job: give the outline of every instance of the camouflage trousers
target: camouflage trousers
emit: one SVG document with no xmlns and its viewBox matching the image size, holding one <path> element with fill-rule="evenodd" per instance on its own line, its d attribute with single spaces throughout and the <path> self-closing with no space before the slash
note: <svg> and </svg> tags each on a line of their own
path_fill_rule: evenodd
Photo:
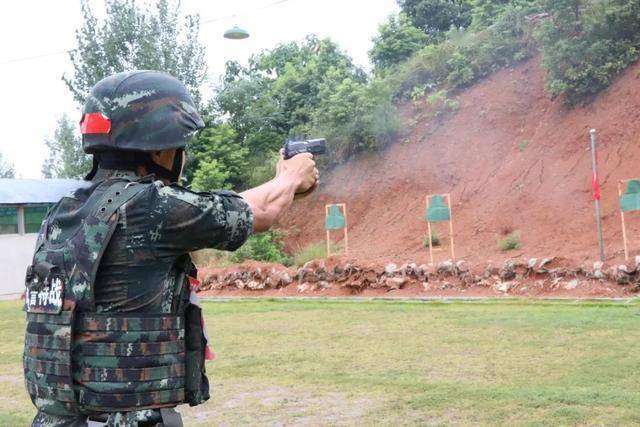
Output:
<svg viewBox="0 0 640 427">
<path fill-rule="evenodd" d="M 105 414 L 101 417 L 86 416 L 82 415 L 74 416 L 60 416 L 47 414 L 39 410 L 33 421 L 32 427 L 91 427 L 90 420 L 98 421 L 107 427 L 130 427 L 157 426 L 170 425 L 167 423 L 163 423 L 163 418 L 161 412 L 157 410 L 145 410 L 133 412 Z M 179 414 L 174 411 L 175 416 L 179 418 Z"/>
</svg>

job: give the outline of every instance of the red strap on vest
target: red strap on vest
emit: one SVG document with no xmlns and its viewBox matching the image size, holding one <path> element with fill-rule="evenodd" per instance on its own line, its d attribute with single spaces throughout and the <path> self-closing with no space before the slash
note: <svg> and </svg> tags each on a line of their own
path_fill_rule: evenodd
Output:
<svg viewBox="0 0 640 427">
<path fill-rule="evenodd" d="M 99 112 L 85 113 L 82 118 L 80 123 L 81 129 L 81 134 L 108 134 L 111 129 L 111 122 L 109 118 Z"/>
</svg>

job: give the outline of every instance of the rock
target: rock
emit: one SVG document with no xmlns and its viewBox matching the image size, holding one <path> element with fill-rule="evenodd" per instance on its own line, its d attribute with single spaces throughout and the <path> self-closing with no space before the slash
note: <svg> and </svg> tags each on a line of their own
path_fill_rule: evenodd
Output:
<svg viewBox="0 0 640 427">
<path fill-rule="evenodd" d="M 265 283 L 262 281 L 251 280 L 246 284 L 246 288 L 253 290 L 261 290 L 265 288 Z"/>
<path fill-rule="evenodd" d="M 606 280 L 607 278 L 607 274 L 603 271 L 604 263 L 599 261 L 593 264 L 593 269 L 592 273 L 587 274 L 587 277 L 599 279 L 597 280 Z"/>
<path fill-rule="evenodd" d="M 499 276 L 502 281 L 509 281 L 515 278 L 516 276 L 515 267 L 513 262 L 512 261 L 509 261 L 505 262 L 502 268 L 499 273 Z"/>
<path fill-rule="evenodd" d="M 491 285 L 489 281 L 485 279 L 481 279 L 476 282 L 476 286 L 481 287 L 490 287 Z"/>
<path fill-rule="evenodd" d="M 364 271 L 364 275 L 363 280 L 365 280 L 369 283 L 376 283 L 378 280 L 378 274 L 374 271 L 376 270 L 369 270 L 365 272 Z"/>
<path fill-rule="evenodd" d="M 319 281 L 318 283 L 317 281 L 316 288 L 318 290 L 324 290 L 329 288 L 330 287 L 329 282 L 325 281 Z"/>
<path fill-rule="evenodd" d="M 635 256 L 634 260 L 635 264 L 635 269 L 636 271 L 640 270 L 640 256 Z"/>
<path fill-rule="evenodd" d="M 238 279 L 234 281 L 234 286 L 238 289 L 243 289 L 245 288 L 245 284 L 242 280 Z"/>
<path fill-rule="evenodd" d="M 469 267 L 467 263 L 463 260 L 461 260 L 456 262 L 456 270 L 458 274 L 465 274 L 469 272 Z"/>
<path fill-rule="evenodd" d="M 298 292 L 301 293 L 305 292 L 306 291 L 310 288 L 310 286 L 309 284 L 305 282 L 306 283 L 299 284 L 297 287 Z"/>
<path fill-rule="evenodd" d="M 540 263 L 537 270 L 539 273 L 543 273 L 548 272 L 547 268 L 546 268 L 548 264 L 550 264 L 553 260 L 553 258 L 543 258 L 540 262 Z"/>
<path fill-rule="evenodd" d="M 426 264 L 420 264 L 416 269 L 416 274 L 421 278 L 428 278 L 428 277 L 430 273 L 430 267 Z"/>
<path fill-rule="evenodd" d="M 263 276 L 261 268 L 258 268 L 252 272 L 249 273 L 249 275 L 253 280 L 260 281 L 264 280 L 265 277 Z"/>
<path fill-rule="evenodd" d="M 533 270 L 535 267 L 537 263 L 537 258 L 530 258 L 527 263 L 527 268 L 531 270 Z"/>
<path fill-rule="evenodd" d="M 629 271 L 630 269 L 626 265 L 622 264 L 615 267 L 615 271 L 614 278 L 618 284 L 629 284 L 633 282 L 633 272 Z"/>
<path fill-rule="evenodd" d="M 430 286 L 429 282 L 424 282 L 422 283 L 423 291 L 428 291 L 430 290 Z"/>
<path fill-rule="evenodd" d="M 287 286 L 293 282 L 293 280 L 290 275 L 286 272 L 284 272 L 280 274 L 279 280 L 282 286 Z"/>
<path fill-rule="evenodd" d="M 573 279 L 566 284 L 564 288 L 567 290 L 572 290 L 577 288 L 579 284 L 579 282 L 577 279 Z"/>
<path fill-rule="evenodd" d="M 416 273 L 416 269 L 417 267 L 415 263 L 411 262 L 407 262 L 400 267 L 399 272 L 404 276 L 414 276 Z"/>
<path fill-rule="evenodd" d="M 318 281 L 318 279 L 315 274 L 314 270 L 305 267 L 301 267 L 297 272 L 297 276 L 299 283 L 310 281 L 310 282 L 314 282 Z M 310 263 L 305 264 L 306 265 Z"/>
<path fill-rule="evenodd" d="M 404 277 L 398 277 L 394 278 L 387 278 L 385 283 L 387 284 L 385 285 L 391 289 L 401 289 L 407 281 L 408 280 Z"/>
<path fill-rule="evenodd" d="M 507 293 L 511 290 L 513 286 L 513 282 L 512 282 L 506 281 L 508 282 L 499 282 L 499 283 L 495 285 L 494 289 L 499 292 L 506 293 Z"/>
<path fill-rule="evenodd" d="M 498 276 L 500 271 L 499 267 L 494 266 L 490 263 L 489 263 L 486 268 L 484 273 L 483 276 L 486 280 L 493 276 Z"/>
<path fill-rule="evenodd" d="M 315 277 L 320 281 L 326 281 L 328 277 L 328 272 L 324 266 L 323 264 L 322 266 L 321 266 L 315 270 Z"/>
<path fill-rule="evenodd" d="M 385 266 L 385 273 L 388 275 L 392 275 L 396 272 L 397 268 L 397 265 L 393 263 L 390 263 Z"/>
<path fill-rule="evenodd" d="M 455 273 L 455 267 L 452 261 L 448 260 L 448 261 L 441 262 L 437 267 L 437 273 L 443 275 L 454 275 Z"/>
</svg>

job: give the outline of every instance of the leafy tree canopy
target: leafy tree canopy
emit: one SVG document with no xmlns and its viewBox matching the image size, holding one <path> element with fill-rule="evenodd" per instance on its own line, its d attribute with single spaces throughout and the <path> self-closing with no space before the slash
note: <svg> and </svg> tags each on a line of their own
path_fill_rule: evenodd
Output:
<svg viewBox="0 0 640 427">
<path fill-rule="evenodd" d="M 1 152 L 0 155 L 0 178 L 14 178 L 15 176 L 15 169 L 12 163 L 3 160 L 3 156 Z"/>
<path fill-rule="evenodd" d="M 63 115 L 58 121 L 56 130 L 53 138 L 44 141 L 49 150 L 49 156 L 45 161 L 42 167 L 42 173 L 45 178 L 72 178 L 79 179 L 84 177 L 91 168 L 91 160 L 82 150 L 81 140 L 75 131 L 77 125 L 71 121 L 67 115 Z"/>
<path fill-rule="evenodd" d="M 466 28 L 471 24 L 473 7 L 472 0 L 397 0 L 397 2 L 403 12 L 407 14 L 411 20 L 414 26 L 421 29 L 425 32 L 432 35 L 438 36 L 442 35 L 452 28 Z"/>
<path fill-rule="evenodd" d="M 160 0 L 152 2 L 153 6 L 141 6 L 133 0 L 105 0 L 106 17 L 102 22 L 97 19 L 89 4 L 89 0 L 81 0 L 83 24 L 76 32 L 77 47 L 69 54 L 74 70 L 72 76 L 64 76 L 63 79 L 76 100 L 82 104 L 94 84 L 105 77 L 118 72 L 136 69 L 145 69 L 165 71 L 179 79 L 188 87 L 195 102 L 199 105 L 201 98 L 199 89 L 206 75 L 205 49 L 199 39 L 199 16 L 188 16 L 181 18 L 179 11 L 179 2 L 171 0 Z"/>
<path fill-rule="evenodd" d="M 200 87 L 206 75 L 205 48 L 199 40 L 199 16 L 188 16 L 181 18 L 178 1 L 172 0 L 159 0 L 150 6 L 142 6 L 133 0 L 105 0 L 105 20 L 98 21 L 87 0 L 80 0 L 84 23 L 76 32 L 77 47 L 69 55 L 74 70 L 71 76 L 63 76 L 64 81 L 78 103 L 82 104 L 94 84 L 103 78 L 117 72 L 136 69 L 147 69 L 165 71 L 181 80 L 188 88 L 197 105 L 202 105 Z M 54 137 L 46 142 L 50 157 L 45 161 L 42 170 L 45 177 L 81 177 L 90 170 L 88 157 L 83 153 L 79 139 L 74 133 L 75 126 L 66 116 L 59 121 Z"/>
<path fill-rule="evenodd" d="M 374 45 L 369 54 L 372 63 L 377 70 L 385 69 L 398 64 L 408 59 L 417 51 L 421 49 L 431 42 L 432 38 L 422 31 L 414 26 L 406 14 L 402 13 L 396 15 L 391 15 L 388 20 L 379 26 L 379 34 L 373 39 Z"/>
<path fill-rule="evenodd" d="M 190 151 L 199 165 L 194 175 L 192 182 L 193 188 L 197 190 L 208 190 L 220 188 L 232 189 L 240 187 L 248 164 L 248 150 L 237 142 L 237 136 L 235 130 L 227 123 L 211 126 L 201 131 L 198 137 L 194 142 Z"/>
<path fill-rule="evenodd" d="M 366 74 L 353 64 L 350 58 L 340 50 L 336 44 L 327 39 L 322 40 L 310 35 L 304 41 L 286 43 L 252 57 L 247 68 L 235 62 L 229 62 L 216 99 L 216 105 L 219 112 L 229 117 L 229 122 L 237 133 L 239 141 L 254 155 L 261 155 L 278 149 L 287 137 L 306 137 L 311 131 L 314 111 L 319 104 L 322 89 L 328 86 L 337 86 L 343 79 L 350 78 L 360 82 L 366 82 Z"/>
</svg>

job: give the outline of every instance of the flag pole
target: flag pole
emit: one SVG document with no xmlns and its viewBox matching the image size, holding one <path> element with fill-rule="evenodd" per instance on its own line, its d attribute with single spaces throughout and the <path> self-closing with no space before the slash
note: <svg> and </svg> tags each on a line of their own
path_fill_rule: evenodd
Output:
<svg viewBox="0 0 640 427">
<path fill-rule="evenodd" d="M 599 243 L 600 261 L 605 262 L 605 257 L 603 237 L 602 229 L 600 199 L 601 197 L 600 190 L 600 186 L 598 176 L 596 148 L 596 130 L 591 128 L 590 133 L 591 149 L 592 159 L 593 181 L 594 198 L 596 211 L 596 217 L 598 236 Z"/>
</svg>

